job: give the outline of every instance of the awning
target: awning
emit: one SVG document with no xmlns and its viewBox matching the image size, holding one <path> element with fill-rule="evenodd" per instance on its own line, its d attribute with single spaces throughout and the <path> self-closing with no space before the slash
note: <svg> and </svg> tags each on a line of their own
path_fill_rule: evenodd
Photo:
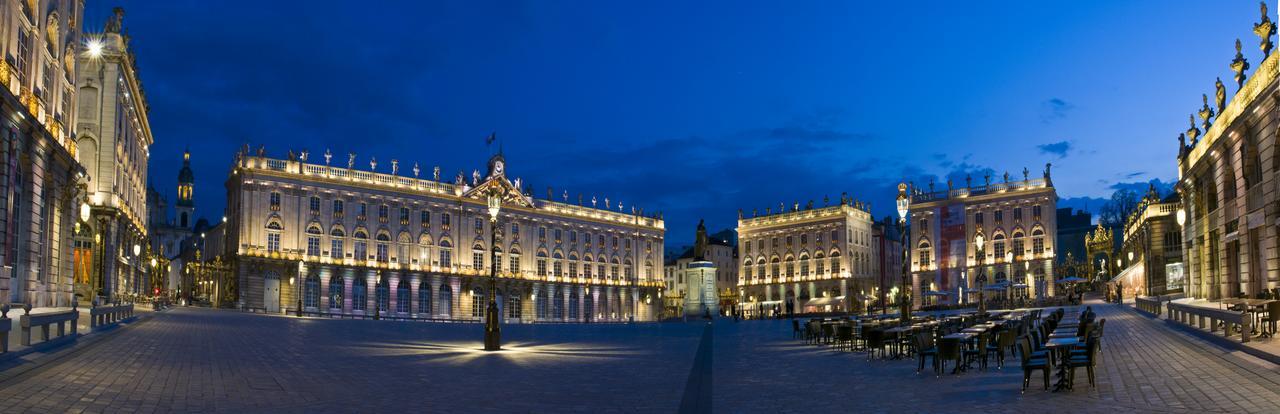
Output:
<svg viewBox="0 0 1280 414">
<path fill-rule="evenodd" d="M 949 296 L 951 292 L 935 291 L 926 291 L 922 294 L 925 296 Z"/>
<path fill-rule="evenodd" d="M 818 298 L 812 299 L 806 302 L 805 306 L 828 306 L 832 305 L 837 304 L 836 299 L 837 298 L 827 297 Z"/>
</svg>

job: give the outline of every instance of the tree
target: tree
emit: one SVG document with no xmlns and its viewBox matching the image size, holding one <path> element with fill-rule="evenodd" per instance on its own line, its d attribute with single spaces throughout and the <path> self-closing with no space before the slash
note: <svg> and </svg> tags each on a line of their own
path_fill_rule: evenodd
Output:
<svg viewBox="0 0 1280 414">
<path fill-rule="evenodd" d="M 1119 189 L 1113 193 L 1109 201 L 1102 206 L 1099 212 L 1099 221 L 1103 226 L 1112 227 L 1116 227 L 1123 226 L 1128 216 L 1137 206 L 1139 201 L 1139 197 L 1137 193 L 1130 189 Z"/>
</svg>

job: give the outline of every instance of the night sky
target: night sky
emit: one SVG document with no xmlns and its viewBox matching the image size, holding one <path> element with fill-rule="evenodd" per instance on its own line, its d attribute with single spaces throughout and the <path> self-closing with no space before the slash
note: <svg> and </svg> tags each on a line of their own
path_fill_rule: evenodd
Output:
<svg viewBox="0 0 1280 414">
<path fill-rule="evenodd" d="M 509 175 L 523 177 L 540 199 L 548 187 L 666 213 L 669 246 L 689 244 L 699 217 L 713 230 L 735 226 L 736 211 L 839 197 L 841 191 L 870 202 L 877 217 L 892 214 L 896 183 L 906 177 L 922 184 L 935 175 L 941 188 L 949 175 L 961 184 L 967 171 L 979 182 L 984 171 L 1038 174 L 1049 161 L 1063 204 L 1082 205 L 1086 197 L 1105 197 L 1121 186 L 1175 178 L 1176 138 L 1219 76 L 1235 91 L 1228 67 L 1238 37 L 1255 68 L 1262 57 L 1250 28 L 1259 18 L 1257 1 L 867 2 L 670 1 L 389 2 L 125 1 L 125 27 L 138 58 L 156 141 L 151 151 L 150 183 L 172 199 L 182 149 L 191 147 L 199 215 L 216 219 L 225 207 L 224 182 L 237 147 L 246 143 L 281 158 L 291 149 L 310 149 L 315 160 L 328 147 L 338 161 L 354 150 L 363 169 L 373 155 L 384 173 L 396 157 L 405 175 L 415 161 L 426 171 L 438 164 L 446 176 L 482 168 L 489 151 L 483 139 L 494 131 L 505 148 Z M 85 24 L 99 32 L 114 3 L 89 1 Z"/>
</svg>

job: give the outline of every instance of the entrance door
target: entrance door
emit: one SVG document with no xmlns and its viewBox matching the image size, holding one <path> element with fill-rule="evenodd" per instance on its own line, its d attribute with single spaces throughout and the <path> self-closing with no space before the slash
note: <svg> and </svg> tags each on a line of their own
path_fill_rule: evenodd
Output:
<svg viewBox="0 0 1280 414">
<path fill-rule="evenodd" d="M 280 304 L 280 282 L 278 278 L 266 278 L 264 281 L 264 306 L 267 312 L 274 313 L 279 312 Z"/>
</svg>

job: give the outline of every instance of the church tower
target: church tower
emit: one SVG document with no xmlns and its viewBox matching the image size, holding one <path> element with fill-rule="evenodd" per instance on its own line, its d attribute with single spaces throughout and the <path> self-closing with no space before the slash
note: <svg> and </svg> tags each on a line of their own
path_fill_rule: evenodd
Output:
<svg viewBox="0 0 1280 414">
<path fill-rule="evenodd" d="M 176 226 L 186 229 L 190 229 L 194 223 L 194 201 L 193 197 L 194 183 L 194 175 L 190 165 L 190 154 L 188 149 L 183 156 L 183 166 L 179 172 L 178 177 L 178 191 L 176 203 Z"/>
</svg>

